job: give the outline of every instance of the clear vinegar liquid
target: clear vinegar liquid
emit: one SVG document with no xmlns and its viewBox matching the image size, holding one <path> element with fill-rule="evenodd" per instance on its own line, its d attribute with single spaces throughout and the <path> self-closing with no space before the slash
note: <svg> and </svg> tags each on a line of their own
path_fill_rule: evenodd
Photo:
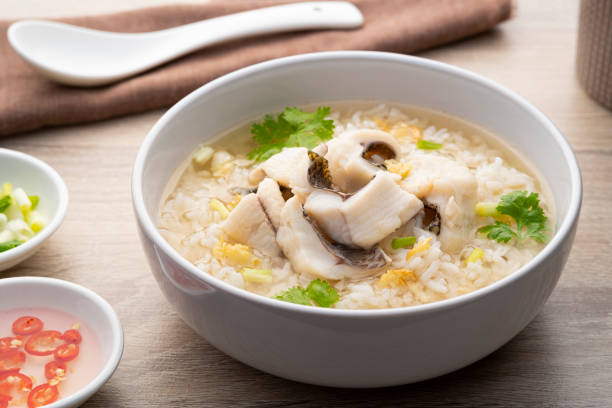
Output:
<svg viewBox="0 0 612 408">
<path fill-rule="evenodd" d="M 73 360 L 66 362 L 67 367 L 66 380 L 57 385 L 59 392 L 59 400 L 77 392 L 91 382 L 100 371 L 102 367 L 102 349 L 99 340 L 87 323 L 70 314 L 53 309 L 34 307 L 0 310 L 0 337 L 14 337 L 15 335 L 12 331 L 12 323 L 21 316 L 35 316 L 44 322 L 43 330 L 56 330 L 62 333 L 71 328 L 76 322 L 79 326 L 79 331 L 83 340 L 79 345 L 80 350 L 78 356 Z M 52 354 L 47 356 L 35 356 L 26 352 L 23 346 L 19 349 L 25 352 L 26 356 L 25 362 L 21 368 L 20 373 L 31 377 L 33 381 L 33 388 L 47 382 L 44 372 L 45 365 L 54 359 Z M 27 401 L 11 401 L 8 407 L 27 407 Z M 26 336 L 24 343 L 28 340 Z"/>
</svg>

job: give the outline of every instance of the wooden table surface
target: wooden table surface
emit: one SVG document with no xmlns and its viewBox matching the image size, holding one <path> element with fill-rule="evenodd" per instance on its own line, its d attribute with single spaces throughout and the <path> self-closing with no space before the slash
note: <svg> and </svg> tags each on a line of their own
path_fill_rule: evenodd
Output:
<svg viewBox="0 0 612 408">
<path fill-rule="evenodd" d="M 612 274 L 610 253 L 612 238 L 612 114 L 588 98 L 575 81 L 574 68 L 578 1 L 561 0 L 537 1 L 519 0 L 515 18 L 488 33 L 419 55 L 464 67 L 506 85 L 534 103 L 562 130 L 577 154 L 583 174 L 584 202 L 575 244 L 559 284 L 539 315 L 516 338 L 487 358 L 457 372 L 432 380 L 407 386 L 373 390 L 328 389 L 291 382 L 252 369 L 220 353 L 183 323 L 162 295 L 149 271 L 137 236 L 130 198 L 130 172 L 139 145 L 163 110 L 91 124 L 38 131 L 0 139 L 0 146 L 28 152 L 48 162 L 64 177 L 70 192 L 70 208 L 62 227 L 35 257 L 1 275 L 5 277 L 36 275 L 61 278 L 87 286 L 107 299 L 119 314 L 125 331 L 125 348 L 122 362 L 112 379 L 84 406 L 101 407 L 301 406 L 387 406 L 407 405 L 430 406 L 612 406 Z M 57 16 L 111 11 L 165 3 L 169 0 L 108 0 L 103 2 L 18 0 L 0 1 L 0 17 Z"/>
</svg>

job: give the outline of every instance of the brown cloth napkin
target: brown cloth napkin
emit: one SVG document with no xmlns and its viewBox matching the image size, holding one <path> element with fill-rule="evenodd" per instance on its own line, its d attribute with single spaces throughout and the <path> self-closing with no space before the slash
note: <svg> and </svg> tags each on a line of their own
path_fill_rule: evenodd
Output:
<svg viewBox="0 0 612 408">
<path fill-rule="evenodd" d="M 39 75 L 23 61 L 9 45 L 6 34 L 10 21 L 0 21 L 0 136 L 52 125 L 73 124 L 97 120 L 169 106 L 199 86 L 219 76 L 244 66 L 279 57 L 309 52 L 333 50 L 376 50 L 409 53 L 456 40 L 490 29 L 511 15 L 511 0 L 352 0 L 365 16 L 365 25 L 359 30 L 302 32 L 284 34 L 237 41 L 205 49 L 120 83 L 97 88 L 75 88 L 56 84 Z M 143 32 L 157 30 L 231 13 L 291 2 L 270 0 L 215 0 L 201 5 L 166 6 L 107 15 L 58 19 L 64 22 L 97 29 L 122 32 Z"/>
</svg>

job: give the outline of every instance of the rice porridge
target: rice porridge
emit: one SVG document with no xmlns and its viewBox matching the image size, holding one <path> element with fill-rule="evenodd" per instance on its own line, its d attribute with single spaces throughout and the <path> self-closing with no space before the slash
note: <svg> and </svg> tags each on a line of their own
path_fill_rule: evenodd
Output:
<svg viewBox="0 0 612 408">
<path fill-rule="evenodd" d="M 261 295 L 310 306 L 356 309 L 393 308 L 427 303 L 455 297 L 492 284 L 520 268 L 541 251 L 552 234 L 553 209 L 547 188 L 526 160 L 486 131 L 453 117 L 407 106 L 369 102 L 343 102 L 289 109 L 248 123 L 217 137 L 212 143 L 201 147 L 178 168 L 162 199 L 158 225 L 161 234 L 179 253 L 203 271 L 230 284 Z"/>
</svg>

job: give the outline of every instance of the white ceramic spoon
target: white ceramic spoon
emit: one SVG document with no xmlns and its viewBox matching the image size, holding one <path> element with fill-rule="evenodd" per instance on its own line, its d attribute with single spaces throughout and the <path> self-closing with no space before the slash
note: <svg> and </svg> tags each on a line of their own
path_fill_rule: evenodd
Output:
<svg viewBox="0 0 612 408">
<path fill-rule="evenodd" d="M 56 22 L 29 20 L 13 23 L 8 30 L 8 40 L 17 53 L 42 74 L 57 82 L 77 86 L 94 86 L 108 84 L 134 75 L 204 47 L 244 37 L 290 31 L 324 29 L 346 29 L 360 27 L 363 23 L 363 16 L 355 6 L 346 2 L 305 2 L 259 9 L 220 17 L 159 31 L 144 33 L 116 33 L 89 29 Z"/>
</svg>

